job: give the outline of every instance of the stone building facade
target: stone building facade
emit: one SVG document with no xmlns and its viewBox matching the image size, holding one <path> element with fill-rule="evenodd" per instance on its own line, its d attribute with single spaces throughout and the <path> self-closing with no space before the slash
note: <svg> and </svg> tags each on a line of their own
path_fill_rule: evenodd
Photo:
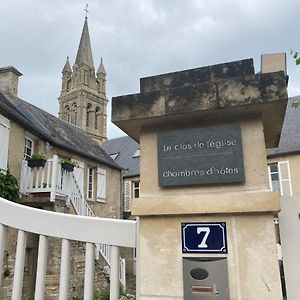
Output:
<svg viewBox="0 0 300 300">
<path fill-rule="evenodd" d="M 58 160 L 58 169 L 55 181 L 59 183 L 63 180 L 63 175 L 59 161 L 65 158 L 69 158 L 77 162 L 72 177 L 82 198 L 97 217 L 120 218 L 120 176 L 121 168 L 106 154 L 95 140 L 81 128 L 58 118 L 18 98 L 17 93 L 18 77 L 22 74 L 13 67 L 0 68 L 0 125 L 2 141 L 0 152 L 0 164 L 1 172 L 9 172 L 17 178 L 20 188 L 20 203 L 30 206 L 61 213 L 78 214 L 72 203 L 69 192 L 56 192 L 53 200 L 49 189 L 54 168 L 49 169 L 56 156 Z M 48 251 L 49 257 L 46 281 L 46 294 L 45 299 L 51 300 L 57 299 L 60 265 L 60 259 L 61 243 L 55 239 L 50 239 Z M 6 245 L 4 265 L 5 273 L 1 274 L 0 299 L 7 300 L 11 299 L 11 292 L 15 257 L 17 232 L 10 229 Z M 32 299 L 35 283 L 36 260 L 38 248 L 38 237 L 30 234 L 27 239 L 26 256 L 24 275 L 23 300 Z M 81 296 L 83 283 L 84 248 L 81 243 L 73 242 L 71 250 L 71 273 L 70 296 Z M 30 158 L 35 153 L 44 154 L 47 161 L 44 167 L 37 169 L 33 169 L 25 176 L 24 170 L 28 169 L 26 159 Z M 103 270 L 104 262 L 101 258 L 96 264 L 96 287 L 107 287 L 107 280 Z M 30 192 L 24 184 L 33 181 Z M 36 181 L 38 174 L 44 173 L 42 181 Z"/>
</svg>

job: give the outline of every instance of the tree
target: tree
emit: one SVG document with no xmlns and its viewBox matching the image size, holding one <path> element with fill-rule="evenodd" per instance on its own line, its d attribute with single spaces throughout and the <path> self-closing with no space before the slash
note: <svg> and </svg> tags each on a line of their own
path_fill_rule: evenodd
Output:
<svg viewBox="0 0 300 300">
<path fill-rule="evenodd" d="M 300 56 L 298 52 L 292 49 L 291 49 L 290 53 L 293 57 L 295 60 L 296 65 L 300 65 Z M 300 104 L 300 102 L 297 100 L 295 100 L 292 105 L 292 107 L 297 108 Z"/>
</svg>

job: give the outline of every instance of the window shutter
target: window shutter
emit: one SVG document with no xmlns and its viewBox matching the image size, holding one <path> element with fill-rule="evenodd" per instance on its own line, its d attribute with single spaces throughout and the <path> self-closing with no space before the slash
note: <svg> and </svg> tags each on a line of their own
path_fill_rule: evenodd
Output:
<svg viewBox="0 0 300 300">
<path fill-rule="evenodd" d="M 0 170 L 7 170 L 8 151 L 9 141 L 9 127 L 10 123 L 9 120 L 0 115 L 0 139 L 1 143 L 0 152 Z"/>
<path fill-rule="evenodd" d="M 106 170 L 98 167 L 97 172 L 97 200 L 100 201 L 105 201 L 106 195 Z"/>
<path fill-rule="evenodd" d="M 74 176 L 79 188 L 81 193 L 84 199 L 84 192 L 83 194 L 84 188 L 84 163 L 82 162 L 78 162 L 78 165 L 74 167 L 74 171 L 73 172 Z"/>
<path fill-rule="evenodd" d="M 284 196 L 292 196 L 292 190 L 290 176 L 289 162 L 287 161 L 281 161 L 283 162 L 278 162 L 279 174 L 280 183 L 280 187 L 281 195 Z"/>
<path fill-rule="evenodd" d="M 125 181 L 124 186 L 124 211 L 126 212 L 130 212 L 131 210 L 131 181 Z"/>
</svg>

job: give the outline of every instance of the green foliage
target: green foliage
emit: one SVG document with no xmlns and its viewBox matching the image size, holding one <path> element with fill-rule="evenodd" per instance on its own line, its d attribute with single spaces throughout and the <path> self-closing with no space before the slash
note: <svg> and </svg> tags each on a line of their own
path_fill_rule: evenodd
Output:
<svg viewBox="0 0 300 300">
<path fill-rule="evenodd" d="M 109 300 L 110 296 L 110 293 L 109 288 L 104 288 L 100 293 L 97 289 L 94 295 L 94 300 Z"/>
<path fill-rule="evenodd" d="M 40 153 L 36 153 L 32 154 L 31 160 L 32 159 L 46 159 L 45 155 Z"/>
<path fill-rule="evenodd" d="M 60 163 L 63 164 L 70 164 L 76 166 L 78 166 L 78 162 L 77 161 L 70 158 L 63 158 Z"/>
<path fill-rule="evenodd" d="M 294 108 L 298 108 L 300 104 L 300 102 L 297 100 L 295 100 L 292 104 L 293 109 Z"/>
<path fill-rule="evenodd" d="M 8 200 L 13 201 L 15 202 L 19 197 L 19 189 L 17 179 L 12 175 L 8 172 L 6 174 L 0 173 L 0 197 L 2 197 Z"/>
<path fill-rule="evenodd" d="M 298 52 L 292 49 L 291 49 L 290 53 L 293 57 L 295 59 L 296 65 L 300 65 L 300 56 Z"/>
</svg>

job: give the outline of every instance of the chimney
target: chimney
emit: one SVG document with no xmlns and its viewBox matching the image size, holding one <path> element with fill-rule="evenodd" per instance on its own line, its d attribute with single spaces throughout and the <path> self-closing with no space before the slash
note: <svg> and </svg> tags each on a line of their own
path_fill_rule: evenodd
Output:
<svg viewBox="0 0 300 300">
<path fill-rule="evenodd" d="M 9 92 L 16 96 L 18 95 L 18 86 L 19 76 L 22 76 L 22 72 L 21 74 L 16 68 L 12 66 L 7 66 L 9 67 L 4 67 L 0 68 L 0 91 L 7 92 Z"/>
<path fill-rule="evenodd" d="M 286 53 L 274 53 L 270 54 L 262 54 L 261 57 L 261 73 L 267 73 L 280 71 L 284 71 L 286 76 L 287 74 L 286 57 Z"/>
</svg>

